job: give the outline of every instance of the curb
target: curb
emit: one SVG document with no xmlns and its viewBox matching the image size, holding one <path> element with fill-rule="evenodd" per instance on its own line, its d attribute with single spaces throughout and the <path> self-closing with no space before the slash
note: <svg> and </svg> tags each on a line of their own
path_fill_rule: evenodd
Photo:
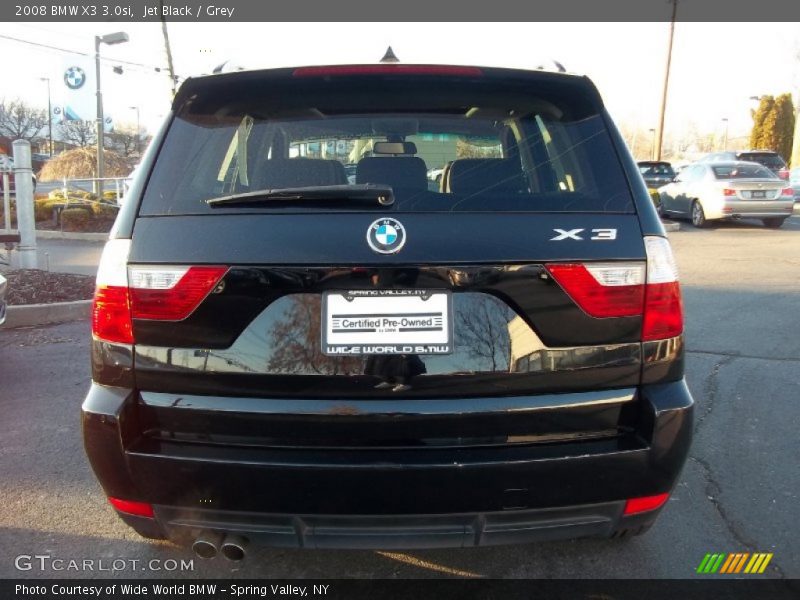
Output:
<svg viewBox="0 0 800 600">
<path fill-rule="evenodd" d="M 662 224 L 666 232 L 674 232 L 680 230 L 680 223 L 673 221 L 666 221 L 662 220 Z"/>
<path fill-rule="evenodd" d="M 106 242 L 109 238 L 109 233 L 91 233 L 69 232 L 46 230 L 36 230 L 36 237 L 43 239 L 62 239 L 87 241 Z"/>
<path fill-rule="evenodd" d="M 90 318 L 92 300 L 75 301 L 46 304 L 13 305 L 7 306 L 5 328 L 27 327 L 59 323 Z"/>
</svg>

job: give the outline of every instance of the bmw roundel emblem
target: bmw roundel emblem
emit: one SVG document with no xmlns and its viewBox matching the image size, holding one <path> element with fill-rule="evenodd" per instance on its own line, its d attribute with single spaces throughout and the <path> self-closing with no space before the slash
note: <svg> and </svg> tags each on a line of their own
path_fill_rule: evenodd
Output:
<svg viewBox="0 0 800 600">
<path fill-rule="evenodd" d="M 72 66 L 67 69 L 64 74 L 64 83 L 71 89 L 78 89 L 82 87 L 86 80 L 86 75 L 83 69 L 77 66 Z"/>
<path fill-rule="evenodd" d="M 369 227 L 367 231 L 367 241 L 370 247 L 376 252 L 383 254 L 389 254 L 398 252 L 404 245 L 406 241 L 406 234 L 404 226 L 397 220 L 393 218 L 382 218 L 373 222 Z"/>
</svg>

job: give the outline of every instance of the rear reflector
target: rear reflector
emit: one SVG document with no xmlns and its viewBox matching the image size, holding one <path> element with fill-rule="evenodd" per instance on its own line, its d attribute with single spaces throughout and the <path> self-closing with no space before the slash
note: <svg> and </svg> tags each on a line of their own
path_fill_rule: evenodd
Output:
<svg viewBox="0 0 800 600">
<path fill-rule="evenodd" d="M 736 196 L 737 194 L 736 190 L 726 188 L 726 189 L 723 190 L 723 195 L 727 197 Z"/>
<path fill-rule="evenodd" d="M 154 518 L 154 512 L 151 504 L 142 502 L 132 501 L 109 497 L 108 499 L 110 503 L 117 511 L 146 518 Z"/>
<path fill-rule="evenodd" d="M 598 318 L 636 316 L 642 313 L 644 298 L 644 284 L 645 265 L 640 263 L 596 264 L 569 263 L 548 265 L 547 269 L 568 295 L 590 316 Z"/>
<path fill-rule="evenodd" d="M 293 72 L 294 77 L 348 76 L 361 75 L 416 75 L 479 76 L 483 75 L 482 69 L 476 67 L 440 65 L 411 65 L 389 64 L 377 64 L 373 65 L 351 65 L 308 67 L 297 68 Z"/>
<path fill-rule="evenodd" d="M 659 508 L 665 504 L 669 497 L 669 492 L 657 495 L 627 499 L 624 510 L 623 515 L 628 516 L 654 510 Z"/>
<path fill-rule="evenodd" d="M 130 266 L 129 271 L 131 306 L 131 314 L 134 319 L 142 319 L 175 321 L 182 320 L 189 316 L 203 300 L 216 286 L 229 268 L 222 266 L 160 267 L 152 266 Z"/>
<path fill-rule="evenodd" d="M 581 309 L 592 317 L 602 318 L 642 316 L 642 342 L 675 337 L 683 332 L 682 304 L 676 264 L 668 241 L 664 237 L 648 236 L 644 238 L 647 263 L 630 262 L 612 263 L 572 263 L 550 264 L 545 267 L 553 278 Z"/>
</svg>

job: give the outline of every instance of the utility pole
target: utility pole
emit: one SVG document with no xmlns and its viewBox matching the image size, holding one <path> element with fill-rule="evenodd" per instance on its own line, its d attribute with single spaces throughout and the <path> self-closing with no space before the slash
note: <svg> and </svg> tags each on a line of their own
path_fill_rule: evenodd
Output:
<svg viewBox="0 0 800 600">
<path fill-rule="evenodd" d="M 674 32 L 678 0 L 669 0 L 672 4 L 672 13 L 670 25 L 667 59 L 663 87 L 661 104 L 659 116 L 659 122 L 656 135 L 655 148 L 655 156 L 654 160 L 661 160 L 662 154 L 663 133 L 670 71 Z"/>
<path fill-rule="evenodd" d="M 172 91 L 173 98 L 176 93 L 176 80 L 171 50 L 166 21 L 163 8 L 164 6 L 163 0 L 159 0 L 162 26 L 162 31 L 164 39 L 165 48 Z"/>
<path fill-rule="evenodd" d="M 48 124 L 49 146 L 49 155 L 52 159 L 53 153 L 53 145 L 52 122 L 52 111 L 51 100 L 50 77 L 40 77 L 40 81 L 46 81 L 47 85 L 48 95 Z"/>
<path fill-rule="evenodd" d="M 722 122 L 724 123 L 724 130 L 723 147 L 723 151 L 727 151 L 728 143 L 728 122 L 729 124 L 728 118 L 722 118 Z"/>
</svg>

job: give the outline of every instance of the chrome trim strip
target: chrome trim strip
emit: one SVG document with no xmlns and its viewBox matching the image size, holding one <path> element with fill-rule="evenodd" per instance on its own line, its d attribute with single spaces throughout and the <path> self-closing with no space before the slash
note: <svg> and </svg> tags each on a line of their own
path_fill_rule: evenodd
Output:
<svg viewBox="0 0 800 600">
<path fill-rule="evenodd" d="M 144 391 L 140 393 L 141 402 L 146 406 L 157 408 L 284 415 L 339 415 L 343 416 L 392 415 L 454 415 L 523 412 L 574 407 L 586 407 L 629 402 L 636 398 L 636 388 L 573 393 L 499 397 L 483 397 L 452 399 L 410 399 L 376 400 L 280 399 L 237 397 L 224 397 L 168 394 Z"/>
</svg>

